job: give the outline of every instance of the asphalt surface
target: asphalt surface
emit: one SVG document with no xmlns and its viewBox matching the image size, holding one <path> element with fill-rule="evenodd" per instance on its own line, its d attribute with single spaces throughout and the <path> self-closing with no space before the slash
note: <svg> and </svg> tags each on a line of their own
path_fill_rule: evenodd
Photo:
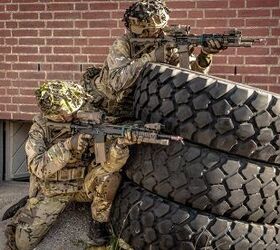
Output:
<svg viewBox="0 0 280 250">
<path fill-rule="evenodd" d="M 42 241 L 35 249 L 38 250 L 82 250 L 86 249 L 89 239 L 87 233 L 89 228 L 90 214 L 90 205 L 87 203 L 74 204 L 72 203 L 60 216 L 56 222 Z M 14 204 L 18 201 L 23 197 L 28 194 L 28 189 L 29 183 L 19 182 L 0 182 L 0 218 L 2 218 L 3 214 L 10 206 Z M 9 220 L 6 221 L 0 221 L 0 249 L 4 249 L 4 245 L 5 241 L 4 230 Z"/>
</svg>

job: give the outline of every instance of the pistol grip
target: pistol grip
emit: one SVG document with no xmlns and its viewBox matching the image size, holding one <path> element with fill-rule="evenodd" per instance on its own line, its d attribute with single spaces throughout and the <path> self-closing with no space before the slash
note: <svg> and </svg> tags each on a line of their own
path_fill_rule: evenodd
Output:
<svg viewBox="0 0 280 250">
<path fill-rule="evenodd" d="M 181 45 L 178 46 L 179 57 L 180 67 L 182 68 L 189 69 L 189 46 Z"/>
</svg>

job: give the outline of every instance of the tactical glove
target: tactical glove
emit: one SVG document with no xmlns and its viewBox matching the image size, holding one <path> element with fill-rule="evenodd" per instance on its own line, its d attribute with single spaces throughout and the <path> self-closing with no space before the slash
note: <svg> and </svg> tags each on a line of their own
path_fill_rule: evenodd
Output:
<svg viewBox="0 0 280 250">
<path fill-rule="evenodd" d="M 220 52 L 222 50 L 226 49 L 226 48 L 222 46 L 219 40 L 215 39 L 212 39 L 207 42 L 207 46 L 203 46 L 202 48 L 202 52 L 206 54 L 216 54 Z"/>
<path fill-rule="evenodd" d="M 65 148 L 76 153 L 81 153 L 85 151 L 85 150 L 89 145 L 89 140 L 93 137 L 91 136 L 92 135 L 79 133 L 67 139 L 64 143 Z"/>
<path fill-rule="evenodd" d="M 117 144 L 116 142 L 117 147 L 122 148 L 126 147 L 128 145 L 139 144 L 143 142 L 143 138 L 140 136 L 135 135 L 135 134 L 130 131 L 126 131 L 124 135 L 124 137 L 120 138 L 117 139 Z"/>
<path fill-rule="evenodd" d="M 172 65 L 176 66 L 177 65 L 179 64 L 179 56 L 178 49 L 176 48 L 167 48 L 166 51 L 167 51 L 166 58 L 166 63 Z"/>
</svg>

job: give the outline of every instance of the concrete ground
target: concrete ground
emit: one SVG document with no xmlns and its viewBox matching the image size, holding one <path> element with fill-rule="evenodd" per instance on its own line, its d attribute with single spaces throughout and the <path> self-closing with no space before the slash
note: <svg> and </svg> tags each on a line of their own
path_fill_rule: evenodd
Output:
<svg viewBox="0 0 280 250">
<path fill-rule="evenodd" d="M 90 218 L 90 209 L 89 204 L 71 204 L 62 214 L 43 240 L 35 249 L 38 250 L 81 250 L 86 249 L 87 244 L 85 243 L 89 240 L 87 235 Z M 2 217 L 7 208 L 14 204 L 24 196 L 28 194 L 28 183 L 20 182 L 0 182 L 0 217 L 2 220 Z M 0 249 L 4 249 L 4 245 L 5 241 L 4 231 L 5 227 L 10 220 L 6 221 L 0 221 Z"/>
</svg>

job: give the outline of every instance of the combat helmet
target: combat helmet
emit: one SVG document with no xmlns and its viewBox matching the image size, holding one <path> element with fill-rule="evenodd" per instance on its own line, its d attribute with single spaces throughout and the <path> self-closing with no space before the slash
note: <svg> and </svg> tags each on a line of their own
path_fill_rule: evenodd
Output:
<svg viewBox="0 0 280 250">
<path fill-rule="evenodd" d="M 47 81 L 40 86 L 35 92 L 36 97 L 40 108 L 42 112 L 46 115 L 50 115 L 69 114 L 69 115 L 75 112 L 81 108 L 85 103 L 88 96 L 84 90 L 81 86 L 73 82 L 69 81 Z"/>
<path fill-rule="evenodd" d="M 126 27 L 129 30 L 133 33 L 139 35 L 146 29 L 163 29 L 167 24 L 169 17 L 170 10 L 166 6 L 164 0 L 143 0 L 135 3 L 130 6 L 125 12 L 123 20 Z"/>
</svg>

